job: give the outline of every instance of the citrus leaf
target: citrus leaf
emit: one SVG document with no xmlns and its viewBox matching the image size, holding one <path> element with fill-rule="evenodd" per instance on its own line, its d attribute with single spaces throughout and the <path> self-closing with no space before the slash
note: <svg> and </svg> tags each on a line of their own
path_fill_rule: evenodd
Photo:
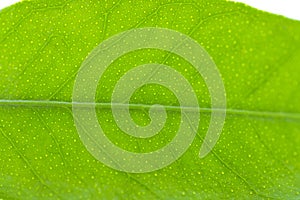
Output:
<svg viewBox="0 0 300 200">
<path fill-rule="evenodd" d="M 182 0 L 132 1 L 91 1 L 81 0 L 59 1 L 34 0 L 22 2 L 0 11 L 0 153 L 0 197 L 4 199 L 194 199 L 255 199 L 259 198 L 282 199 L 298 199 L 300 194 L 300 82 L 300 22 L 267 13 L 239 4 L 218 0 L 186 1 Z M 98 82 L 95 107 L 98 121 L 109 139 L 120 148 L 137 153 L 149 152 L 161 148 L 170 142 L 179 126 L 181 117 L 179 101 L 169 89 L 156 84 L 146 84 L 134 92 L 129 101 L 130 115 L 135 123 L 142 126 L 150 123 L 149 110 L 151 104 L 161 104 L 165 106 L 167 118 L 163 128 L 158 134 L 150 138 L 136 138 L 121 131 L 115 121 L 111 109 L 112 95 L 115 85 L 126 72 L 137 66 L 149 63 L 158 63 L 171 66 L 184 76 L 193 87 L 199 103 L 201 119 L 196 137 L 186 152 L 173 163 L 159 170 L 146 173 L 127 173 L 110 168 L 90 154 L 81 140 L 74 123 L 72 108 L 72 96 L 75 79 L 83 62 L 94 48 L 112 36 L 128 30 L 144 27 L 154 27 L 171 29 L 188 36 L 204 47 L 215 63 L 220 73 L 225 87 L 227 104 L 225 125 L 216 145 L 206 157 L 199 159 L 199 151 L 210 125 L 211 113 L 217 110 L 211 106 L 210 91 L 206 84 L 206 78 L 196 73 L 192 65 L 178 55 L 159 49 L 141 49 L 124 55 L 112 63 Z"/>
</svg>

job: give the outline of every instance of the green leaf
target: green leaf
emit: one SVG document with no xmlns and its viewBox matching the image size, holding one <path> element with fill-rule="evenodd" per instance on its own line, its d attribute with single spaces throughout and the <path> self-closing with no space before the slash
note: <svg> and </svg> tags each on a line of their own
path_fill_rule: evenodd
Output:
<svg viewBox="0 0 300 200">
<path fill-rule="evenodd" d="M 262 198 L 279 199 L 298 199 L 300 194 L 300 22 L 263 12 L 240 4 L 218 0 L 187 1 L 183 0 L 126 1 L 91 1 L 83 0 L 59 1 L 33 0 L 20 3 L 0 11 L 0 156 L 0 198 L 7 199 L 207 199 L 258 199 Z M 130 99 L 130 115 L 138 125 L 150 124 L 149 105 L 156 104 L 165 104 L 168 116 L 163 129 L 156 135 L 150 138 L 141 139 L 130 136 L 120 130 L 114 120 L 110 107 L 112 93 L 117 82 L 127 71 L 136 66 L 148 63 L 163 63 L 175 69 L 187 79 L 194 89 L 199 102 L 201 119 L 197 135 L 188 150 L 177 160 L 167 167 L 148 173 L 127 173 L 110 168 L 91 155 L 82 142 L 75 126 L 72 111 L 72 95 L 75 78 L 82 63 L 93 49 L 103 41 L 114 35 L 130 29 L 141 27 L 158 27 L 171 29 L 187 35 L 204 47 L 214 61 L 222 77 L 226 91 L 227 111 L 225 124 L 219 140 L 213 150 L 205 158 L 199 158 L 199 151 L 209 126 L 211 114 L 214 110 L 211 106 L 210 93 L 201 75 L 196 73 L 192 65 L 178 55 L 157 49 L 145 49 L 131 52 L 121 57 L 111 64 L 98 83 L 96 96 L 98 121 L 109 139 L 120 148 L 138 153 L 154 151 L 166 145 L 175 135 L 180 123 L 180 105 L 174 94 L 168 89 L 156 84 L 148 84 L 139 88 Z"/>
</svg>

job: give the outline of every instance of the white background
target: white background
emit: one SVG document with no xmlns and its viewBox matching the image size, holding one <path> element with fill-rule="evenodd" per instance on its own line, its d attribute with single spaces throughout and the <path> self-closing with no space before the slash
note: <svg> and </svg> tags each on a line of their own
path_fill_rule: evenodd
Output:
<svg viewBox="0 0 300 200">
<path fill-rule="evenodd" d="M 235 0 L 233 1 L 242 2 L 251 6 L 254 7 L 258 8 L 258 9 L 267 11 L 273 13 L 285 16 L 289 18 L 296 19 L 300 20 L 300 1 L 298 0 Z"/>
<path fill-rule="evenodd" d="M 0 0 L 0 9 L 4 8 L 15 3 L 21 1 L 19 0 Z"/>
<path fill-rule="evenodd" d="M 300 1 L 298 0 L 234 0 L 239 2 L 243 2 L 249 5 L 257 8 L 263 10 L 273 13 L 283 15 L 287 17 L 300 20 Z M 0 9 L 20 1 L 21 0 L 0 0 Z"/>
</svg>

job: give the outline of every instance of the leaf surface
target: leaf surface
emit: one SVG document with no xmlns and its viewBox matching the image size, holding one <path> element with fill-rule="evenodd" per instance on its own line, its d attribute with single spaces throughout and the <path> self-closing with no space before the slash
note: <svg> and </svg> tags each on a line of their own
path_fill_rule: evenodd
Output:
<svg viewBox="0 0 300 200">
<path fill-rule="evenodd" d="M 62 1 L 35 0 L 22 2 L 0 11 L 0 197 L 4 199 L 101 199 L 219 199 L 223 198 L 258 199 L 262 198 L 279 199 L 298 199 L 300 194 L 300 49 L 300 22 L 259 11 L 243 5 L 219 0 L 185 1 L 181 0 L 137 1 L 88 1 L 84 0 Z M 197 95 L 201 111 L 201 121 L 197 136 L 186 153 L 174 163 L 163 169 L 149 173 L 133 174 L 117 171 L 106 166 L 92 156 L 83 145 L 75 128 L 72 113 L 72 91 L 75 78 L 81 64 L 92 50 L 100 43 L 113 35 L 131 29 L 141 27 L 159 27 L 172 29 L 190 36 L 205 48 L 215 62 L 222 76 L 226 90 L 227 106 L 226 122 L 219 141 L 210 154 L 201 160 L 198 155 L 200 147 L 209 125 L 211 111 L 209 94 L 202 76 L 194 74 L 192 66 L 180 57 L 161 50 L 139 50 L 125 55 L 112 64 L 98 83 L 96 98 L 98 120 L 109 138 L 117 145 L 124 149 L 135 152 L 148 152 L 163 147 L 175 135 L 180 119 L 179 105 L 175 96 L 168 89 L 154 84 L 146 85 L 137 90 L 131 98 L 130 104 L 139 105 L 131 108 L 131 115 L 136 124 L 145 125 L 149 123 L 148 106 L 157 103 L 175 108 L 167 110 L 168 116 L 164 129 L 157 135 L 149 139 L 137 139 L 127 135 L 118 129 L 108 105 L 116 82 L 132 67 L 147 63 L 164 63 L 178 70 L 192 85 Z"/>
</svg>

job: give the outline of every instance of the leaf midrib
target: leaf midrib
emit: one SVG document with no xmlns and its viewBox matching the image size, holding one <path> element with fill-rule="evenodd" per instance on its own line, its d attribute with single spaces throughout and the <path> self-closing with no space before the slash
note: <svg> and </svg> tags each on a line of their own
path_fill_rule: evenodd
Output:
<svg viewBox="0 0 300 200">
<path fill-rule="evenodd" d="M 94 102 L 74 102 L 62 101 L 40 100 L 16 100 L 0 99 L 0 107 L 42 107 L 44 108 L 51 107 L 72 108 L 73 104 L 77 107 L 87 108 L 92 107 L 107 109 L 111 109 L 111 106 L 122 108 L 130 107 L 130 109 L 142 110 L 143 109 L 148 109 L 154 105 L 144 104 L 137 104 L 129 103 L 131 104 L 121 103 L 116 103 Z M 300 120 L 300 113 L 282 112 L 268 111 L 250 110 L 227 108 L 214 108 L 200 107 L 200 113 L 206 113 L 217 112 L 224 113 L 224 110 L 226 110 L 226 113 L 232 115 L 236 115 L 253 116 L 263 118 L 282 118 L 289 119 Z M 179 106 L 163 105 L 166 110 L 175 111 L 179 111 L 183 110 L 186 112 L 197 112 L 199 108 L 195 107 L 183 106 Z"/>
</svg>

